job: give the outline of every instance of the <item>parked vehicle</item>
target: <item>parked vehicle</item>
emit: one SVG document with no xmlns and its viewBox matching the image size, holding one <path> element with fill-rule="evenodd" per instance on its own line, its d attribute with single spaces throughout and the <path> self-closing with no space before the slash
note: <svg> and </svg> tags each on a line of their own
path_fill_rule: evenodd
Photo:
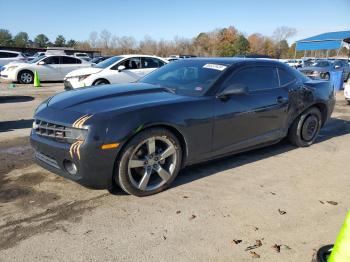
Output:
<svg viewBox="0 0 350 262">
<path fill-rule="evenodd" d="M 136 81 L 143 76 L 164 65 L 168 62 L 167 61 L 159 57 L 143 55 L 122 55 L 120 56 L 115 56 L 105 60 L 90 68 L 86 68 L 73 71 L 66 75 L 64 82 L 65 89 L 68 90 L 85 86 L 100 85 L 116 83 L 127 83 Z"/>
<path fill-rule="evenodd" d="M 38 58 L 38 57 L 42 57 L 45 56 L 45 52 L 37 52 L 33 55 L 28 57 L 26 57 L 26 61 L 28 62 Z"/>
<path fill-rule="evenodd" d="M 290 66 L 295 68 L 299 68 L 302 67 L 302 60 L 300 59 L 288 59 L 285 63 Z"/>
<path fill-rule="evenodd" d="M 18 81 L 23 84 L 33 83 L 34 77 L 34 72 L 37 71 L 42 81 L 62 81 L 66 74 L 78 68 L 87 67 L 91 67 L 91 64 L 81 59 L 75 57 L 63 55 L 48 55 L 44 56 L 40 56 L 33 60 L 28 63 L 23 63 L 9 64 L 4 67 L 0 75 L 2 80 L 14 82 Z"/>
<path fill-rule="evenodd" d="M 6 50 L 0 50 L 0 67 L 1 67 L 11 62 L 23 62 L 27 59 L 26 58 L 21 52 L 10 51 Z"/>
<path fill-rule="evenodd" d="M 344 95 L 346 100 L 349 105 L 350 105 L 350 80 L 348 80 L 346 84 L 344 86 Z"/>
<path fill-rule="evenodd" d="M 97 56 L 99 57 L 94 57 L 90 62 L 94 64 L 97 64 L 109 58 L 111 58 L 111 56 Z"/>
<path fill-rule="evenodd" d="M 46 169 L 88 187 L 97 188 L 112 188 L 118 185 L 128 193 L 138 196 L 146 196 L 163 191 L 171 184 L 182 167 L 207 160 L 276 143 L 287 136 L 294 145 L 302 147 L 310 146 L 315 141 L 320 129 L 331 115 L 335 103 L 334 90 L 330 82 L 312 80 L 294 69 L 280 62 L 258 59 L 205 58 L 201 59 L 183 59 L 160 68 L 134 83 L 84 88 L 61 93 L 54 96 L 40 105 L 35 112 L 31 141 L 37 162 Z"/>
<path fill-rule="evenodd" d="M 301 68 L 300 71 L 306 75 L 312 78 L 318 78 L 326 80 L 330 80 L 330 75 L 332 71 L 342 71 L 344 81 L 348 81 L 350 74 L 350 65 L 345 62 L 341 60 L 318 60 L 310 66 Z"/>
<path fill-rule="evenodd" d="M 82 53 L 76 52 L 78 53 L 74 53 L 74 56 L 84 60 L 86 61 L 90 61 L 91 59 L 87 53 Z"/>
</svg>

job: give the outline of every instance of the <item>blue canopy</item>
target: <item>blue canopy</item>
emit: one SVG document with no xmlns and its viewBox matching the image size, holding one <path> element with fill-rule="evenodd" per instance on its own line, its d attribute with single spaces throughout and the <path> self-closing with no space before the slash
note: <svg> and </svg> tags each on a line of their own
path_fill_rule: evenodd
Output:
<svg viewBox="0 0 350 262">
<path fill-rule="evenodd" d="M 321 50 L 338 49 L 342 47 L 343 42 L 348 43 L 350 43 L 350 31 L 341 31 L 337 32 L 330 32 L 318 35 L 308 38 L 300 40 L 296 42 L 296 50 L 298 51 L 309 50 Z"/>
</svg>

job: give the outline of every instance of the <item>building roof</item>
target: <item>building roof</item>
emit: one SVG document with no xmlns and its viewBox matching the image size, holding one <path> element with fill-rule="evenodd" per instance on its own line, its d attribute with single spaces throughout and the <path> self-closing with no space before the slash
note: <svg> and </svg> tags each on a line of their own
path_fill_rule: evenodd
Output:
<svg viewBox="0 0 350 262">
<path fill-rule="evenodd" d="M 343 43 L 347 43 L 350 44 L 350 31 L 341 31 L 337 32 L 329 32 L 314 36 L 300 40 L 296 42 L 296 51 L 311 50 L 322 50 L 337 49 L 341 47 L 342 47 Z"/>
</svg>

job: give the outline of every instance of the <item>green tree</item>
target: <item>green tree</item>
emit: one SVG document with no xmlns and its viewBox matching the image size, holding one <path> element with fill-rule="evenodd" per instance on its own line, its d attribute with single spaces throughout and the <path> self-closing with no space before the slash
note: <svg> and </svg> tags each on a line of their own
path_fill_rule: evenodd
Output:
<svg viewBox="0 0 350 262">
<path fill-rule="evenodd" d="M 27 33 L 25 32 L 19 32 L 14 38 L 13 40 L 14 46 L 19 47 L 26 47 L 28 44 L 29 38 Z"/>
<path fill-rule="evenodd" d="M 239 35 L 239 37 L 235 40 L 233 44 L 233 48 L 235 55 L 246 55 L 248 53 L 249 49 L 249 42 L 243 35 Z"/>
<path fill-rule="evenodd" d="M 66 40 L 63 35 L 58 35 L 55 40 L 55 41 L 54 45 L 57 47 L 64 47 L 66 44 Z"/>
<path fill-rule="evenodd" d="M 73 47 L 77 45 L 78 44 L 77 41 L 76 41 L 72 39 L 71 38 L 68 42 L 67 40 L 66 46 L 69 47 Z"/>
<path fill-rule="evenodd" d="M 286 40 L 282 40 L 277 43 L 276 56 L 276 58 L 286 58 L 288 57 L 288 53 L 289 47 L 288 42 Z"/>
<path fill-rule="evenodd" d="M 39 47 L 43 48 L 48 46 L 48 44 L 49 40 L 47 36 L 43 34 L 40 34 L 36 36 L 34 40 L 34 43 Z"/>
<path fill-rule="evenodd" d="M 11 46 L 12 44 L 12 37 L 11 33 L 7 30 L 3 29 L 0 29 L 0 47 L 1 45 L 4 46 Z"/>
</svg>

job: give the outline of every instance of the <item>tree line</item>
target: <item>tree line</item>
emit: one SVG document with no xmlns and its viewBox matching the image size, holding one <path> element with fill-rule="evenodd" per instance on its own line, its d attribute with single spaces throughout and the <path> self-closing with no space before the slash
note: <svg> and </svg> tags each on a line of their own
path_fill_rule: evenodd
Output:
<svg viewBox="0 0 350 262">
<path fill-rule="evenodd" d="M 20 32 L 13 36 L 9 30 L 4 29 L 0 29 L 0 46 L 19 47 L 45 48 L 50 46 L 63 47 L 72 47 L 76 46 L 78 42 L 72 39 L 67 41 L 63 35 L 58 35 L 53 43 L 49 38 L 44 34 L 38 34 L 32 41 L 29 37 L 27 32 Z"/>
<path fill-rule="evenodd" d="M 87 40 L 83 41 L 77 41 L 73 39 L 68 40 L 62 35 L 58 35 L 52 43 L 49 38 L 44 34 L 39 34 L 31 40 L 26 32 L 20 32 L 13 36 L 8 29 L 0 29 L 0 46 L 21 47 L 37 47 L 44 48 L 49 46 L 66 47 L 73 47 L 84 50 L 95 50 L 99 51 L 104 55 L 113 55 L 131 53 L 151 54 L 165 57 L 176 54 L 194 55 L 201 56 L 225 56 L 248 55 L 252 54 L 257 55 L 264 55 L 276 58 L 292 58 L 295 54 L 295 44 L 289 45 L 287 40 L 296 35 L 296 29 L 284 26 L 276 28 L 271 36 L 266 36 L 259 33 L 255 33 L 247 35 L 239 31 L 233 26 L 217 29 L 207 32 L 202 32 L 192 38 L 185 38 L 176 36 L 173 40 L 156 40 L 149 36 L 145 36 L 142 40 L 138 41 L 133 36 L 117 36 L 106 30 L 99 32 L 95 31 L 91 32 Z M 297 52 L 297 57 L 302 57 L 304 52 Z"/>
</svg>

